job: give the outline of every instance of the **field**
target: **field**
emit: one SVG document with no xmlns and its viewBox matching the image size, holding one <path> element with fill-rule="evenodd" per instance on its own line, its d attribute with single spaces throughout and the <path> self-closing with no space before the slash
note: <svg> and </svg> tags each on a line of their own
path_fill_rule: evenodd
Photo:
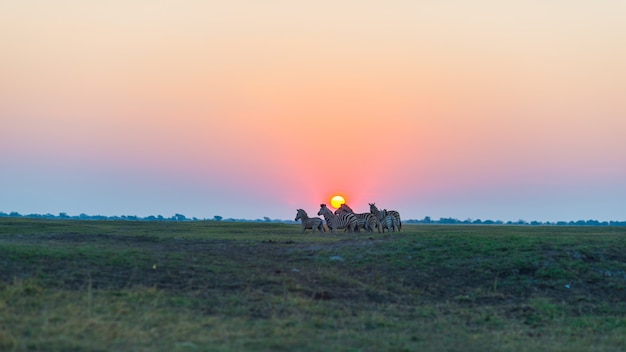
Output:
<svg viewBox="0 0 626 352">
<path fill-rule="evenodd" d="M 300 225 L 269 223 L 88 221 L 5 218 L 0 220 L 0 351 L 416 351 L 626 351 L 626 227 L 573 227 L 404 225 L 403 232 L 388 234 L 300 234 Z"/>
</svg>

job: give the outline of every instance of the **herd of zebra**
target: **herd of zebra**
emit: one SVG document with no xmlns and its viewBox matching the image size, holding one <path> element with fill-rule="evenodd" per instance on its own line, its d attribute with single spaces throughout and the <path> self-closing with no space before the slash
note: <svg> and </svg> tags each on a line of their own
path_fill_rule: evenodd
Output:
<svg viewBox="0 0 626 352">
<path fill-rule="evenodd" d="M 321 232 L 327 232 L 329 228 L 332 233 L 336 233 L 336 229 L 343 229 L 350 232 L 360 232 L 361 227 L 368 232 L 373 232 L 375 226 L 379 233 L 387 229 L 389 232 L 401 229 L 401 221 L 399 212 L 394 210 L 378 209 L 374 203 L 368 203 L 370 207 L 370 213 L 355 213 L 347 204 L 342 204 L 334 213 L 324 204 L 320 204 L 320 209 L 317 215 L 323 216 L 325 220 L 325 224 L 319 217 L 309 217 L 307 213 L 302 209 L 297 209 L 297 213 L 295 221 L 301 220 L 302 226 L 302 234 L 307 229 L 311 229 L 313 233 L 317 230 Z"/>
</svg>

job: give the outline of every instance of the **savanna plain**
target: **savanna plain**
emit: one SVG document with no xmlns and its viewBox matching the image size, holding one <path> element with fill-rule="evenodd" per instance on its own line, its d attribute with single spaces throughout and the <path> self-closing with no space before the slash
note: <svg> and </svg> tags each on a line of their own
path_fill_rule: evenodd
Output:
<svg viewBox="0 0 626 352">
<path fill-rule="evenodd" d="M 434 225 L 403 225 L 402 232 L 349 234 L 301 233 L 300 225 L 273 223 L 232 223 L 213 221 L 164 222 L 132 221 L 95 221 L 0 218 L 0 351 L 418 351 L 626 351 L 626 227 L 605 227 Z"/>
</svg>

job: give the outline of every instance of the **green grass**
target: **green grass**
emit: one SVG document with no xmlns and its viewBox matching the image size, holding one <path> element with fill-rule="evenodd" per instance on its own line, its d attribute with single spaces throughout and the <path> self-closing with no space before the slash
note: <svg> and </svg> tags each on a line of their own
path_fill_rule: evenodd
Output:
<svg viewBox="0 0 626 352">
<path fill-rule="evenodd" d="M 402 351 L 425 350 L 450 351 L 620 351 L 626 349 L 626 228 L 607 227 L 572 227 L 404 225 L 401 234 L 300 234 L 300 225 L 268 223 L 95 221 L 22 219 L 1 219 L 0 224 L 0 351 L 120 351 L 225 351 L 242 350 L 277 351 Z"/>
</svg>

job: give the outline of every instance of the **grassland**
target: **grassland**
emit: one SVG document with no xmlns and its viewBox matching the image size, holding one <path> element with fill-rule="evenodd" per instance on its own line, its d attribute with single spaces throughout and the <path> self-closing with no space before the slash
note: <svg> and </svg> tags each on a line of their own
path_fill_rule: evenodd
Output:
<svg viewBox="0 0 626 352">
<path fill-rule="evenodd" d="M 0 351 L 406 351 L 423 350 L 452 351 L 626 351 L 626 227 L 570 227 L 405 225 L 401 234 L 301 234 L 299 225 L 260 223 L 90 221 L 41 220 L 4 218 L 0 220 Z"/>
</svg>

